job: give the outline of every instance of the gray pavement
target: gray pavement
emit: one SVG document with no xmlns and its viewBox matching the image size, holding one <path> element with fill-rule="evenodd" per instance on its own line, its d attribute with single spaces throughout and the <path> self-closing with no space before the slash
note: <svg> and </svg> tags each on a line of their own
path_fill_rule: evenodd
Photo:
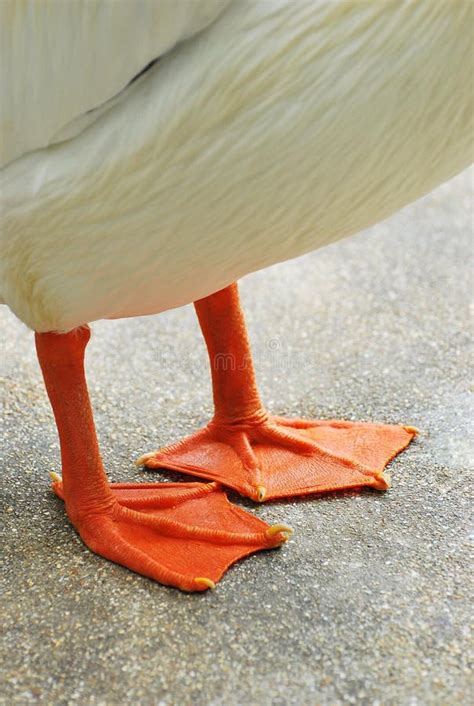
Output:
<svg viewBox="0 0 474 706">
<path fill-rule="evenodd" d="M 472 172 L 467 172 L 372 230 L 321 251 L 246 278 L 241 286 L 262 394 L 271 411 L 279 414 L 399 422 L 420 427 L 422 435 L 390 465 L 393 488 L 384 494 L 368 490 L 260 506 L 231 497 L 269 522 L 288 522 L 297 532 L 283 549 L 255 555 L 233 567 L 214 592 L 193 596 L 160 586 L 91 554 L 82 544 L 66 520 L 62 505 L 49 490 L 49 470 L 60 471 L 56 432 L 35 357 L 32 336 L 4 307 L 0 308 L 2 401 L 6 423 L 2 454 L 4 576 L 2 704 L 135 704 L 167 706 L 307 705 L 368 704 L 375 706 L 452 705 L 473 703 L 469 688 L 469 571 L 467 541 L 472 439 L 469 427 L 470 353 L 469 301 L 472 296 Z M 87 358 L 88 377 L 105 462 L 111 481 L 156 479 L 133 466 L 135 456 L 176 439 L 206 422 L 212 409 L 206 356 L 191 306 L 155 317 L 96 323 Z"/>
</svg>

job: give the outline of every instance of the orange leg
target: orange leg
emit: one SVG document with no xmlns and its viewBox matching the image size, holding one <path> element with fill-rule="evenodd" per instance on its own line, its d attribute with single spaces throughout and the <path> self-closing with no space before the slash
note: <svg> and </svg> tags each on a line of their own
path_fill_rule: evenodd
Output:
<svg viewBox="0 0 474 706">
<path fill-rule="evenodd" d="M 89 327 L 83 327 L 66 334 L 36 334 L 37 351 L 47 390 L 54 412 L 60 440 L 62 464 L 62 480 L 55 475 L 53 489 L 65 502 L 67 514 L 86 545 L 95 552 L 140 574 L 187 591 L 201 591 L 214 586 L 229 566 L 239 559 L 258 550 L 278 546 L 288 538 L 289 529 L 281 525 L 270 527 L 259 519 L 229 503 L 225 494 L 216 483 L 130 484 L 109 484 L 104 471 L 97 441 L 84 373 L 84 351 L 90 336 Z"/>
<path fill-rule="evenodd" d="M 324 421 L 282 418 L 270 415 L 263 406 L 258 393 L 243 313 L 240 306 L 237 285 L 233 284 L 225 289 L 196 302 L 195 306 L 210 358 L 215 414 L 207 426 L 176 444 L 143 456 L 136 462 L 151 468 L 168 468 L 219 481 L 258 501 L 362 486 L 366 485 L 382 490 L 389 487 L 388 477 L 383 471 L 388 462 L 408 445 L 416 433 L 414 427 L 366 423 L 355 423 L 333 420 Z"/>
</svg>

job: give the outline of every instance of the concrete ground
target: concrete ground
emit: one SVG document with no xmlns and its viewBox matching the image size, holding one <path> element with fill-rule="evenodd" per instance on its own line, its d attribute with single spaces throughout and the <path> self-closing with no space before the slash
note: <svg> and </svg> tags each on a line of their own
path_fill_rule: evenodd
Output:
<svg viewBox="0 0 474 706">
<path fill-rule="evenodd" d="M 470 300 L 472 284 L 472 172 L 467 172 L 369 232 L 315 253 L 246 278 L 241 285 L 263 397 L 271 410 L 279 414 L 399 422 L 418 426 L 423 433 L 390 467 L 394 487 L 384 494 L 368 490 L 258 506 L 231 497 L 269 522 L 288 522 L 296 531 L 293 539 L 279 551 L 259 553 L 233 567 L 214 591 L 192 596 L 154 583 L 89 553 L 68 524 L 62 505 L 49 489 L 49 470 L 60 471 L 56 431 L 37 365 L 31 333 L 4 308 L 0 311 L 5 434 L 2 449 L 4 525 L 3 663 L 2 704 L 135 704 L 159 706 L 260 706 L 370 704 L 374 706 L 453 705 L 472 703 L 468 673 L 469 633 L 467 522 L 472 432 L 469 427 Z M 96 323 L 88 354 L 88 377 L 105 462 L 111 480 L 154 480 L 156 476 L 136 469 L 132 461 L 139 454 L 176 439 L 206 422 L 212 410 L 206 355 L 191 306 L 152 318 Z"/>
</svg>

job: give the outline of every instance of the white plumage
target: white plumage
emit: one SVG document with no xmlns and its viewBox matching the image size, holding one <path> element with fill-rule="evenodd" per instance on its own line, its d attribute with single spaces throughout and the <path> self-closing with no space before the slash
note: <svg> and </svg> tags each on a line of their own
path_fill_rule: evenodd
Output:
<svg viewBox="0 0 474 706">
<path fill-rule="evenodd" d="M 0 299 L 35 331 L 64 331 L 97 319 L 157 313 L 204 297 L 252 271 L 295 256 L 351 234 L 387 216 L 466 167 L 472 161 L 472 4 L 463 0 L 370 3 L 311 0 L 214 1 L 60 2 L 3 0 L 1 22 L 9 40 L 2 43 L 2 144 L 0 262 Z M 134 83 L 126 85 L 148 62 L 168 52 Z"/>
<path fill-rule="evenodd" d="M 1 122 L 0 167 L 30 151 L 61 141 L 93 121 L 142 69 L 155 59 L 211 23 L 228 4 L 230 0 L 127 0 L 5 0 L 0 4 L 1 52 L 0 76 L 1 94 Z"/>
</svg>

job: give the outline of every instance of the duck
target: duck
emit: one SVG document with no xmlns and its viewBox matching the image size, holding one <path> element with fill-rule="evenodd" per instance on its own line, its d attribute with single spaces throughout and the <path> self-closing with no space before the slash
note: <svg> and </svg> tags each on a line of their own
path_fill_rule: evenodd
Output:
<svg viewBox="0 0 474 706">
<path fill-rule="evenodd" d="M 0 7 L 2 31 L 0 299 L 31 331 L 60 439 L 62 475 L 53 474 L 52 488 L 62 500 L 72 524 L 91 551 L 160 583 L 189 592 L 213 588 L 231 564 L 253 552 L 280 546 L 292 535 L 288 525 L 270 525 L 226 499 L 229 487 L 257 502 L 365 486 L 385 491 L 390 485 L 386 465 L 411 442 L 418 431 L 410 425 L 278 417 L 266 409 L 259 394 L 238 288 L 241 277 L 348 237 L 384 219 L 466 168 L 471 163 L 474 102 L 468 74 L 472 61 L 472 5 L 461 0 L 401 3 L 364 3 L 333 0 L 187 0 L 88 1 L 4 0 Z M 215 413 L 206 427 L 172 445 L 140 455 L 136 464 L 152 469 L 172 469 L 207 481 L 109 484 L 100 453 L 85 376 L 84 359 L 93 321 L 151 315 L 193 303 L 209 355 Z"/>
</svg>

